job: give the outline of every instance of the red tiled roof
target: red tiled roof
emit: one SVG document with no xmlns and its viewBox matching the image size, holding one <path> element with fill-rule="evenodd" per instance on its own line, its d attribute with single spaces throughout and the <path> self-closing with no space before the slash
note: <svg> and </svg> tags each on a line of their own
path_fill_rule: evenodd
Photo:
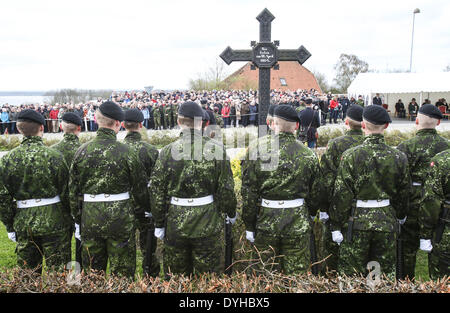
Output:
<svg viewBox="0 0 450 313">
<path fill-rule="evenodd" d="M 310 71 L 295 61 L 283 61 L 279 63 L 279 70 L 271 70 L 271 89 L 292 90 L 303 89 L 308 90 L 313 88 L 322 93 L 315 77 Z M 230 75 L 227 80 L 237 77 L 237 81 L 232 84 L 232 89 L 242 89 L 246 81 L 254 82 L 254 86 L 258 86 L 258 77 L 259 73 L 258 69 L 254 70 L 250 69 L 251 62 L 249 62 L 234 73 Z M 285 79 L 287 86 L 282 86 L 280 81 L 281 77 Z"/>
</svg>

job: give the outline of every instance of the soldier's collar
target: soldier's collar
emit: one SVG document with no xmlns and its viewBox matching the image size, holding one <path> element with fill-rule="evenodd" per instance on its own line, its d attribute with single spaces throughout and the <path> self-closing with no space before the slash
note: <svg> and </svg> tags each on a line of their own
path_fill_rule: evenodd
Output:
<svg viewBox="0 0 450 313">
<path fill-rule="evenodd" d="M 371 134 L 367 136 L 366 135 L 364 142 L 365 143 L 374 144 L 378 144 L 385 143 L 385 139 L 383 134 Z"/>
<path fill-rule="evenodd" d="M 104 138 L 112 139 L 116 140 L 116 134 L 114 130 L 107 128 L 99 128 L 97 132 L 97 137 L 95 138 L 99 138 L 106 139 Z"/>
<path fill-rule="evenodd" d="M 63 137 L 65 138 L 63 139 L 70 140 L 79 141 L 79 140 L 78 136 L 72 133 L 65 133 Z"/>
<path fill-rule="evenodd" d="M 125 139 L 126 140 L 135 140 L 139 141 L 141 140 L 142 136 L 139 132 L 133 131 L 129 131 L 126 136 Z"/>
<path fill-rule="evenodd" d="M 27 144 L 38 143 L 42 143 L 43 145 L 43 138 L 39 136 L 25 136 L 27 137 L 23 137 L 22 144 Z"/>
<path fill-rule="evenodd" d="M 354 134 L 355 135 L 363 135 L 363 133 L 362 129 L 350 129 L 346 131 L 346 135 L 350 135 Z"/>
<path fill-rule="evenodd" d="M 426 129 L 422 129 L 417 131 L 416 135 L 422 135 L 437 134 L 437 130 L 433 128 L 428 128 Z"/>
</svg>

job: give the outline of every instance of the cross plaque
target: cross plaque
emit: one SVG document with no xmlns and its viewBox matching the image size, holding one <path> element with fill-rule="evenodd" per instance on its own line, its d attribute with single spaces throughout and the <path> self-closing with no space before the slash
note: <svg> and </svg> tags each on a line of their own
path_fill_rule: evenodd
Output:
<svg viewBox="0 0 450 313">
<path fill-rule="evenodd" d="M 278 49 L 279 41 L 271 42 L 271 24 L 275 17 L 265 8 L 256 18 L 260 24 L 260 35 L 259 42 L 251 42 L 252 50 L 234 50 L 228 46 L 220 56 L 227 65 L 231 64 L 234 61 L 252 61 L 252 69 L 259 68 L 259 95 L 258 99 L 259 125 L 265 125 L 268 108 L 270 104 L 270 69 L 274 68 L 275 70 L 279 69 L 278 61 L 297 61 L 302 65 L 311 55 L 308 50 L 302 46 L 298 49 Z"/>
</svg>

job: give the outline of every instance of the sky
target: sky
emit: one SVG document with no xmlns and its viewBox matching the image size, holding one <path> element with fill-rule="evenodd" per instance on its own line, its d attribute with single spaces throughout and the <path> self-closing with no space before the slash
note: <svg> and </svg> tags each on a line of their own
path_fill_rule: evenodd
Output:
<svg viewBox="0 0 450 313">
<path fill-rule="evenodd" d="M 218 57 L 228 45 L 234 49 L 250 49 L 250 41 L 259 39 L 259 26 L 256 16 L 266 7 L 275 17 L 272 26 L 272 40 L 280 40 L 280 49 L 294 49 L 303 44 L 312 55 L 303 65 L 310 70 L 324 73 L 330 84 L 335 76 L 333 68 L 341 53 L 354 54 L 368 63 L 370 69 L 381 71 L 397 69 L 409 69 L 414 8 L 419 8 L 421 13 L 415 15 L 413 62 L 412 72 L 441 72 L 450 62 L 450 0 L 379 0 L 375 1 L 283 0 L 174 1 L 132 0 L 122 1 L 106 0 L 67 0 L 63 1 L 45 0 L 0 1 L 0 91 L 15 91 L 22 90 L 41 91 L 65 88 L 94 89 L 140 89 L 150 85 L 158 89 L 187 89 L 189 79 L 195 79 L 223 60 Z M 228 66 L 224 63 L 224 70 L 230 74 L 245 64 L 237 61 Z"/>
</svg>

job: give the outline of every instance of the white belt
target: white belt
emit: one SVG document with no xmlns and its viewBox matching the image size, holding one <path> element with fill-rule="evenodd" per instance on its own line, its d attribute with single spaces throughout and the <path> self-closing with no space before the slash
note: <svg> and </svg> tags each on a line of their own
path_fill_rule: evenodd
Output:
<svg viewBox="0 0 450 313">
<path fill-rule="evenodd" d="M 213 195 L 208 195 L 208 196 L 197 198 L 185 198 L 171 197 L 171 204 L 181 206 L 201 206 L 209 204 L 214 202 Z"/>
<path fill-rule="evenodd" d="M 388 199 L 384 199 L 386 200 L 357 200 L 356 206 L 358 207 L 367 208 L 374 208 L 385 207 L 390 205 L 390 200 Z"/>
<path fill-rule="evenodd" d="M 273 208 L 290 208 L 299 207 L 303 205 L 304 203 L 304 199 L 302 198 L 298 198 L 300 199 L 288 200 L 272 200 L 262 199 L 261 204 L 262 207 Z"/>
<path fill-rule="evenodd" d="M 58 195 L 53 198 L 38 199 L 18 200 L 17 203 L 17 207 L 20 208 L 27 208 L 43 206 L 44 206 L 61 202 L 60 201 L 60 199 L 59 195 Z"/>
<path fill-rule="evenodd" d="M 412 185 L 415 186 L 421 186 L 422 184 L 417 182 L 413 182 Z"/>
<path fill-rule="evenodd" d="M 129 193 L 130 192 L 124 192 L 126 193 L 114 194 L 99 194 L 95 195 L 89 194 L 84 194 L 84 202 L 108 202 L 126 200 L 130 198 Z"/>
</svg>

